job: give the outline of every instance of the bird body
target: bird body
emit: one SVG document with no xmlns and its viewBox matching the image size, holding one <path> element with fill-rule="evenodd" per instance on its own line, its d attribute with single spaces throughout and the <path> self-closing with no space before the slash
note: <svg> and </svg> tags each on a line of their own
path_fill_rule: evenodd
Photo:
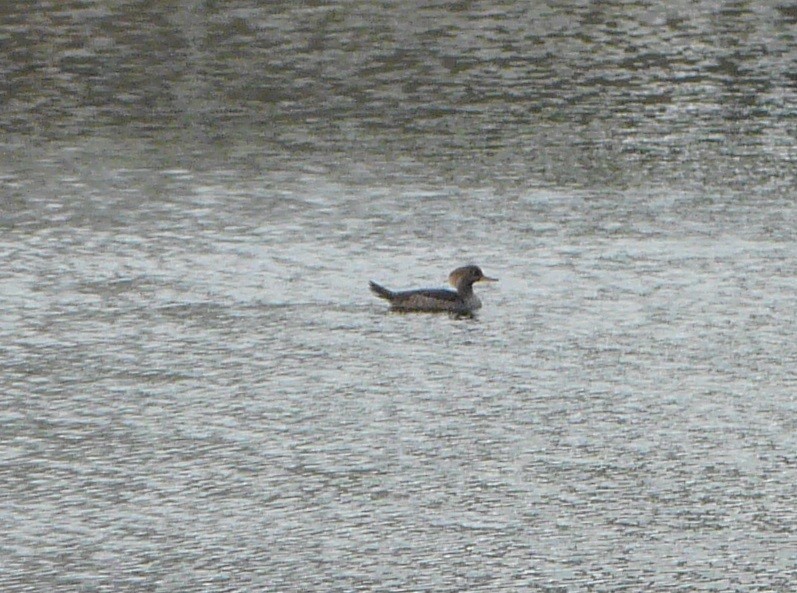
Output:
<svg viewBox="0 0 797 593">
<path fill-rule="evenodd" d="M 419 289 L 403 291 L 393 291 L 371 281 L 369 285 L 372 292 L 377 296 L 390 302 L 392 311 L 413 312 L 446 312 L 463 315 L 469 315 L 480 308 L 483 304 L 473 291 L 473 283 L 483 281 L 497 281 L 497 279 L 485 276 L 480 268 L 474 265 L 469 265 L 458 268 L 451 272 L 448 279 L 449 283 L 456 288 L 456 291 L 445 289 Z"/>
</svg>

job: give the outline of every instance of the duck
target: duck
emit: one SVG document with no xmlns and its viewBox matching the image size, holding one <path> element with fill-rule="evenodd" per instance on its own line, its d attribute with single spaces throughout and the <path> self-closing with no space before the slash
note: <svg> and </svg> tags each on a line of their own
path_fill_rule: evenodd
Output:
<svg viewBox="0 0 797 593">
<path fill-rule="evenodd" d="M 482 303 L 473 290 L 473 285 L 478 282 L 495 282 L 499 279 L 486 276 L 479 266 L 471 264 L 456 268 L 448 275 L 448 282 L 456 290 L 442 289 L 416 289 L 401 291 L 393 291 L 373 281 L 368 282 L 370 289 L 377 297 L 387 300 L 390 304 L 390 310 L 402 312 L 446 312 L 458 315 L 471 315 L 481 307 Z"/>
</svg>

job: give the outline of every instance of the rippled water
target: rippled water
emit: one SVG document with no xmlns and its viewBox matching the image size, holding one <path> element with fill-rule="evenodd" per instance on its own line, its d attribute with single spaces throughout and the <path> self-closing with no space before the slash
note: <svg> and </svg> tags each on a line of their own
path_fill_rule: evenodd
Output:
<svg viewBox="0 0 797 593">
<path fill-rule="evenodd" d="M 369 3 L 10 3 L 1 8 L 0 143 L 0 516 L 4 525 L 0 581 L 3 591 L 789 591 L 797 579 L 797 269 L 795 9 L 775 2 L 580 3 L 462 2 Z M 453 266 L 475 261 L 501 282 L 477 288 L 484 305 L 477 319 L 392 314 L 366 290 L 370 278 L 392 287 L 441 286 Z"/>
</svg>

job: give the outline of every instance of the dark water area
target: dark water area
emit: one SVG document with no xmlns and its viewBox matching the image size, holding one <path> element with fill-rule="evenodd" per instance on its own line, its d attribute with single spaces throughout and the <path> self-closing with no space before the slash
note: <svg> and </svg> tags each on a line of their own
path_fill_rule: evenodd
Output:
<svg viewBox="0 0 797 593">
<path fill-rule="evenodd" d="M 797 6 L 787 2 L 138 2 L 7 2 L 0 5 L 0 510 L 5 536 L 0 546 L 0 590 L 9 591 L 792 591 L 797 578 L 797 201 Z M 370 278 L 393 288 L 441 287 L 451 269 L 473 261 L 500 282 L 476 289 L 485 306 L 475 319 L 390 314 L 366 289 Z"/>
<path fill-rule="evenodd" d="M 752 184 L 786 192 L 794 185 L 795 8 L 777 3 L 671 3 L 664 7 L 641 2 L 544 4 L 508 2 L 312 3 L 231 3 L 213 8 L 202 3 L 118 3 L 55 3 L 36 11 L 14 2 L 4 8 L 4 134 L 8 148 L 101 138 L 176 166 L 215 161 L 258 171 L 316 165 L 332 174 L 357 177 L 360 166 L 376 178 L 432 175 L 450 183 L 501 183 L 513 188 L 552 184 L 588 187 L 626 187 L 650 183 L 694 187 L 748 188 Z"/>
</svg>

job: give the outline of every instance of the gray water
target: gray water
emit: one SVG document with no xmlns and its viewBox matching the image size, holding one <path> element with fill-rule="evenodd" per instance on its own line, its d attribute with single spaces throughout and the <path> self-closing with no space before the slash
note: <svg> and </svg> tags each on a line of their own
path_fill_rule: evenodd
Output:
<svg viewBox="0 0 797 593">
<path fill-rule="evenodd" d="M 9 2 L 0 7 L 0 423 L 0 588 L 4 591 L 793 591 L 797 576 L 797 77 L 797 8 L 784 2 L 462 2 L 219 3 L 184 2 Z M 366 290 L 370 278 L 394 288 L 442 286 L 450 269 L 473 261 L 501 282 L 476 288 L 485 306 L 474 319 L 392 314 Z"/>
</svg>

